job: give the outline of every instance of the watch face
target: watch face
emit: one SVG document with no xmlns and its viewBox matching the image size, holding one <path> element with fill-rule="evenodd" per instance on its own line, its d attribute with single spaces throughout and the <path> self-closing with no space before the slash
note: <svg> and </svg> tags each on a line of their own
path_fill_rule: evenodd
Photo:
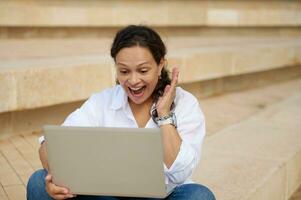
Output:
<svg viewBox="0 0 301 200">
<path fill-rule="evenodd" d="M 171 112 L 173 113 L 171 113 L 167 116 L 163 117 L 158 117 L 154 119 L 153 117 L 153 119 L 158 126 L 160 126 L 166 124 L 171 124 L 175 126 L 176 128 L 177 126 L 177 122 L 176 118 L 175 113 Z"/>
</svg>

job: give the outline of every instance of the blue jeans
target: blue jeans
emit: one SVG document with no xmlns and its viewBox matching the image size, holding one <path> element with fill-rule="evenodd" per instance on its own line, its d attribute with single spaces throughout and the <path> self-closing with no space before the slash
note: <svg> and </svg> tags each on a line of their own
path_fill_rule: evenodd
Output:
<svg viewBox="0 0 301 200">
<path fill-rule="evenodd" d="M 213 193 L 206 187 L 199 184 L 184 184 L 184 185 L 177 186 L 169 196 L 164 199 L 166 200 L 215 200 Z M 27 200 L 53 200 L 48 194 L 45 188 L 45 178 L 47 174 L 47 170 L 41 169 L 32 174 L 28 182 L 27 187 Z M 124 199 L 129 200 L 133 199 L 138 200 L 156 200 L 153 198 L 142 198 L 120 197 L 98 196 L 79 195 L 71 199 L 78 200 L 122 200 Z"/>
</svg>

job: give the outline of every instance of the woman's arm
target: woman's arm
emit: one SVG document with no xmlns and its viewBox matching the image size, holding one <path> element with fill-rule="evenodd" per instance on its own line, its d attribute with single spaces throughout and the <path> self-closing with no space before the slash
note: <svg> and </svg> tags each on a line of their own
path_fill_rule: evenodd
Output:
<svg viewBox="0 0 301 200">
<path fill-rule="evenodd" d="M 163 141 L 164 159 L 165 165 L 168 167 L 166 168 L 170 168 L 177 156 L 180 149 L 181 143 L 182 141 L 175 127 L 176 126 L 174 126 L 170 124 L 165 124 L 167 125 L 161 125 L 160 127 L 162 134 Z"/>
<path fill-rule="evenodd" d="M 175 113 L 179 120 L 176 127 L 170 124 L 162 125 L 160 127 L 162 135 L 165 169 L 165 174 L 172 183 L 182 183 L 190 177 L 198 163 L 200 155 L 200 150 L 205 133 L 205 124 L 204 117 L 199 107 L 198 100 L 189 94 L 182 93 L 178 95 L 183 95 L 181 101 L 178 101 Z M 175 93 L 179 70 L 173 69 L 171 84 L 166 86 L 163 96 L 160 97 L 156 105 L 157 112 L 159 117 L 169 116 L 170 112 L 170 107 L 175 98 Z"/>
<path fill-rule="evenodd" d="M 46 145 L 46 141 L 44 141 L 41 145 L 39 149 L 39 154 L 40 158 L 43 168 L 47 170 L 49 172 L 48 160 L 47 158 Z"/>
<path fill-rule="evenodd" d="M 170 124 L 165 124 L 167 125 L 161 125 L 160 128 L 162 132 L 163 142 L 164 154 L 164 158 L 165 164 L 168 168 L 172 165 L 176 158 L 180 149 L 181 143 L 181 139 L 177 130 L 174 126 Z M 171 84 L 166 86 L 163 94 L 158 100 L 156 107 L 158 115 L 158 117 L 162 117 L 167 116 L 170 114 L 170 108 L 174 100 L 176 92 L 176 87 L 178 80 L 178 76 L 179 72 L 178 68 L 174 68 L 173 67 Z"/>
</svg>

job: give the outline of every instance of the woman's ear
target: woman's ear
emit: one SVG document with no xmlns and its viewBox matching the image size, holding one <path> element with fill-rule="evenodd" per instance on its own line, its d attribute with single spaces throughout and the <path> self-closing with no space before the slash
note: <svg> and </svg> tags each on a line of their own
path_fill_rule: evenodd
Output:
<svg viewBox="0 0 301 200">
<path fill-rule="evenodd" d="M 161 73 L 163 68 L 167 63 L 167 61 L 166 60 L 162 58 L 160 61 L 159 66 L 159 72 L 158 76 L 161 76 Z"/>
</svg>

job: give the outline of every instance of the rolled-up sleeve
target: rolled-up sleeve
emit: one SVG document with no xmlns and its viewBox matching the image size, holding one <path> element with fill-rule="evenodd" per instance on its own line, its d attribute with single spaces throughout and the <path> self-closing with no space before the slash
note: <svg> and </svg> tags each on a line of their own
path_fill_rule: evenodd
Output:
<svg viewBox="0 0 301 200">
<path fill-rule="evenodd" d="M 198 101 L 194 96 L 189 93 L 187 93 L 180 98 L 176 105 L 175 113 L 177 118 L 178 125 L 177 130 L 182 140 L 179 152 L 175 160 L 169 169 L 164 164 L 165 174 L 168 179 L 167 182 L 171 182 L 175 184 L 180 184 L 185 182 L 189 178 L 190 178 L 200 159 L 201 148 L 205 134 L 205 121 L 204 116 L 200 108 Z"/>
</svg>

